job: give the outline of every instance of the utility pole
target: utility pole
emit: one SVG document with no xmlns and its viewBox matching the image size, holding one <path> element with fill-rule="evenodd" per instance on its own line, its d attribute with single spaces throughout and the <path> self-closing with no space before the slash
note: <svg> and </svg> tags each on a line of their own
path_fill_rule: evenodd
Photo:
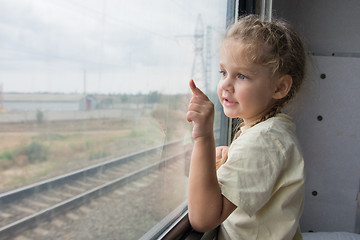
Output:
<svg viewBox="0 0 360 240">
<path fill-rule="evenodd" d="M 199 88 L 200 89 L 206 93 L 208 90 L 208 86 L 206 77 L 205 73 L 204 54 L 204 30 L 203 23 L 201 15 L 198 15 L 196 24 L 194 37 L 195 43 L 194 42 L 195 47 L 194 52 L 195 52 L 192 69 L 192 76 L 191 76 L 194 80 Z"/>
<path fill-rule="evenodd" d="M 211 54 L 212 40 L 212 28 L 209 26 L 207 26 L 206 34 L 205 36 L 204 30 L 204 26 L 201 15 L 198 15 L 195 29 L 195 33 L 190 35 L 178 35 L 175 37 L 182 38 L 190 38 L 194 39 L 194 56 L 191 75 L 191 79 L 193 79 L 198 87 L 205 93 L 209 93 L 211 90 L 212 76 L 211 72 L 212 52 Z M 204 49 L 204 40 L 206 41 Z M 207 51 L 204 53 L 205 49 Z"/>
</svg>

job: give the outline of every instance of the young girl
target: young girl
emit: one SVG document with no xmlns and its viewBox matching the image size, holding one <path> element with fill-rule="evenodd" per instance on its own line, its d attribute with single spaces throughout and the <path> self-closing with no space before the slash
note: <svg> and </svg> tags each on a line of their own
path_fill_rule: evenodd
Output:
<svg viewBox="0 0 360 240">
<path fill-rule="evenodd" d="M 262 22 L 258 16 L 252 15 L 241 19 L 229 29 L 221 46 L 220 65 L 221 79 L 218 85 L 218 96 L 223 107 L 225 115 L 231 118 L 242 118 L 240 129 L 229 149 L 225 147 L 215 148 L 213 132 L 214 108 L 213 104 L 201 90 L 191 80 L 190 85 L 193 95 L 188 108 L 187 120 L 193 123 L 193 131 L 194 147 L 191 159 L 189 181 L 188 206 L 190 223 L 195 230 L 202 232 L 208 231 L 220 225 L 218 239 L 267 239 L 301 239 L 299 220 L 303 209 L 304 189 L 304 166 L 303 159 L 295 132 L 295 126 L 290 117 L 280 112 L 281 108 L 291 99 L 298 90 L 304 77 L 305 61 L 305 54 L 302 42 L 293 29 L 283 21 Z"/>
</svg>

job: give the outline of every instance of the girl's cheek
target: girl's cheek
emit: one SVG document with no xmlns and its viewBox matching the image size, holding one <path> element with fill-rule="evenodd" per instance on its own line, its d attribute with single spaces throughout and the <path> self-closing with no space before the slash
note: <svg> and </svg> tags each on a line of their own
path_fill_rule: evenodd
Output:
<svg viewBox="0 0 360 240">
<path fill-rule="evenodd" d="M 244 101 L 245 99 L 245 101 L 251 97 L 251 89 L 244 87 L 243 88 L 239 88 L 236 92 L 235 90 L 236 95 L 235 93 L 237 99 L 240 100 Z"/>
</svg>

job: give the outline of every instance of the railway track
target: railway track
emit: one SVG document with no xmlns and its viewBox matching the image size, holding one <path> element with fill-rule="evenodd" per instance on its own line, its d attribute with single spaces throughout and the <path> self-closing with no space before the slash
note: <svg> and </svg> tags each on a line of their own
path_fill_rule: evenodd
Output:
<svg viewBox="0 0 360 240">
<path fill-rule="evenodd" d="M 176 141 L 165 145 L 152 148 L 128 155 L 86 168 L 64 175 L 5 193 L 0 195 L 0 239 L 4 239 L 11 238 L 24 231 L 33 228 L 38 224 L 83 205 L 95 198 L 102 196 L 107 193 L 115 190 L 124 185 L 146 176 L 180 158 L 183 158 L 186 151 L 173 155 L 170 154 L 175 151 L 171 149 L 174 148 L 178 153 L 182 145 L 182 141 Z"/>
</svg>

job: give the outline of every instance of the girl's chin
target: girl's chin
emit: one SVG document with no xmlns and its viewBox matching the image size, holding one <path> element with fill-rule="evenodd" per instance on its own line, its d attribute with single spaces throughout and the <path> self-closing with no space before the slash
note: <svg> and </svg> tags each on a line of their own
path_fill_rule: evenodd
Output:
<svg viewBox="0 0 360 240">
<path fill-rule="evenodd" d="M 226 108 L 224 111 L 225 116 L 229 117 L 230 118 L 242 118 L 238 115 L 240 114 L 237 114 L 231 111 L 226 111 Z"/>
</svg>

